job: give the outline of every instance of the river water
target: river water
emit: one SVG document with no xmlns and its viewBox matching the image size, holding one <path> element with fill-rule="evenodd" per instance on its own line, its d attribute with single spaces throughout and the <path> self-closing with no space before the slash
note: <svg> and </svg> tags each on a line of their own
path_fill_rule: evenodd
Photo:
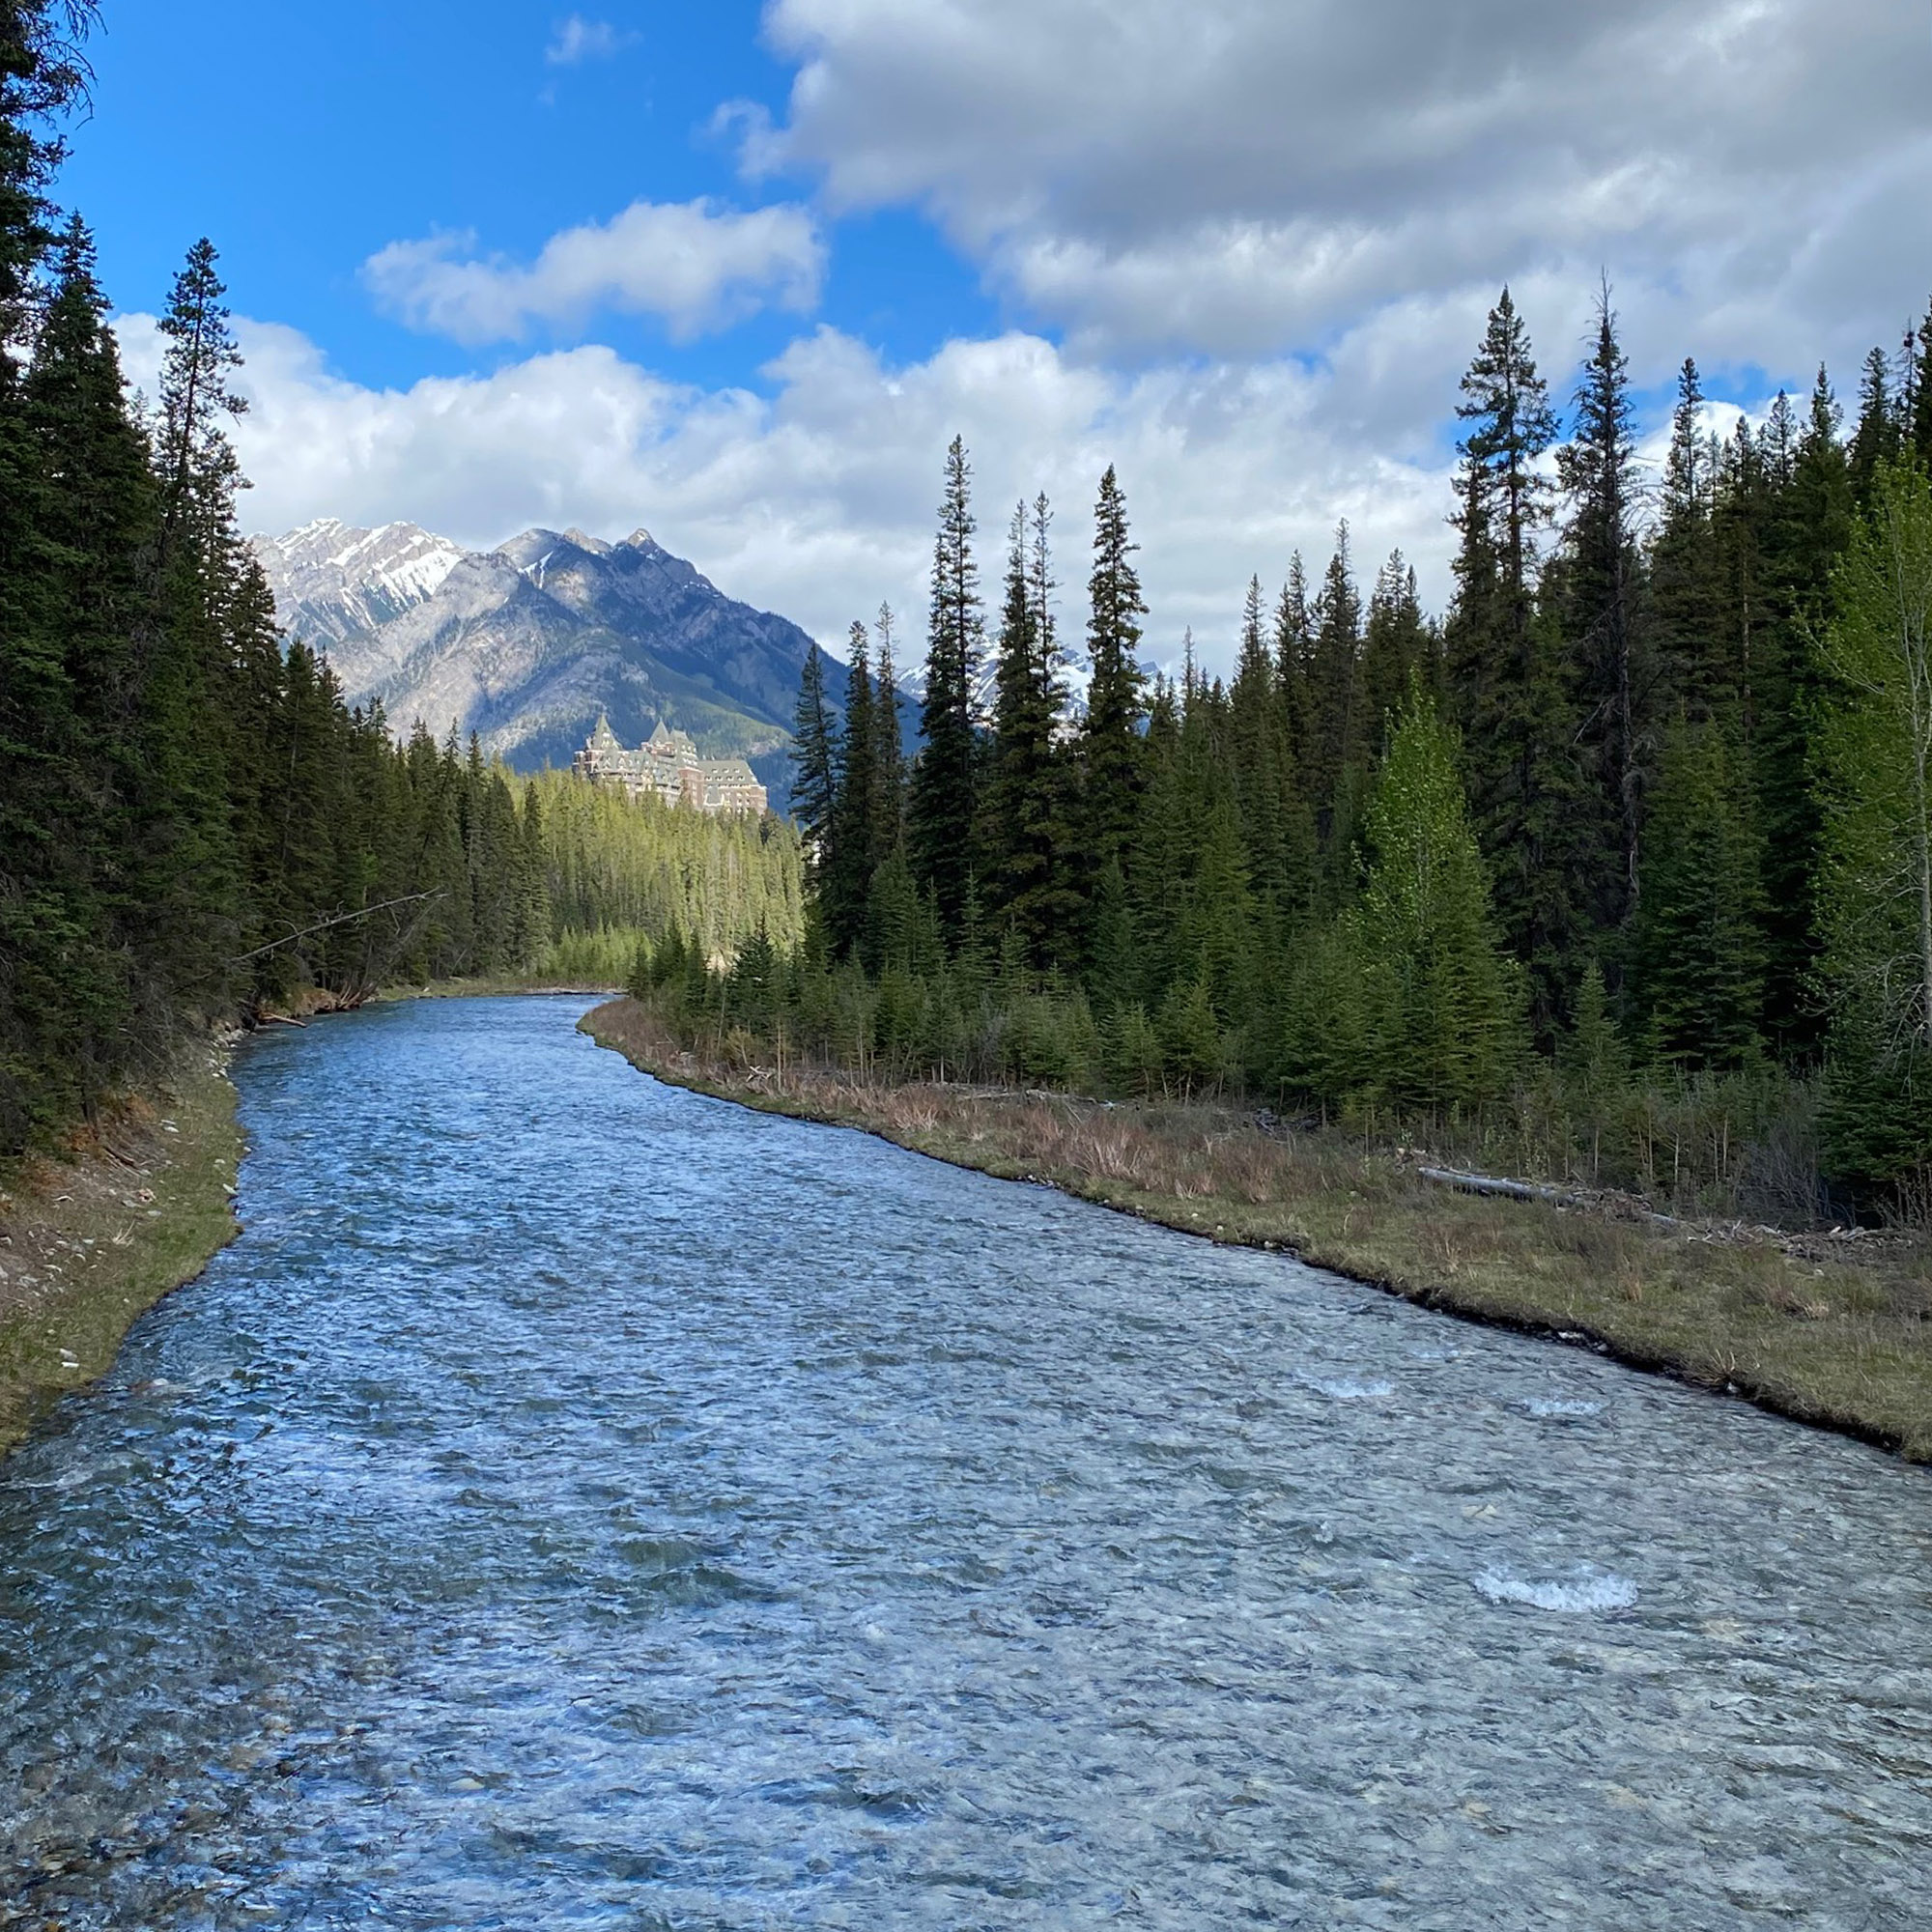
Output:
<svg viewBox="0 0 1932 1932">
<path fill-rule="evenodd" d="M 656 1085 L 573 1031 L 582 1000 L 400 1005 L 260 1039 L 237 1067 L 249 1132 L 239 1242 L 135 1330 L 113 1376 L 65 1406 L 0 1474 L 0 1924 L 44 1927 L 1924 1927 L 1932 1916 L 1932 1609 L 1927 1477 L 1870 1451 L 1561 1349 L 1457 1324 L 1270 1256 L 1221 1250 L 1036 1190 L 950 1170 L 856 1134 L 765 1118 Z"/>
</svg>

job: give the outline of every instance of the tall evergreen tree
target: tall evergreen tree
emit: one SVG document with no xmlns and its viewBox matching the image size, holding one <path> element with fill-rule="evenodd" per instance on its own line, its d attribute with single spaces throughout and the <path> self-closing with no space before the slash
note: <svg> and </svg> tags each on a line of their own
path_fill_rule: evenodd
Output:
<svg viewBox="0 0 1932 1932">
<path fill-rule="evenodd" d="M 1540 536 L 1550 519 L 1549 489 L 1540 462 L 1556 438 L 1556 421 L 1520 319 L 1505 288 L 1463 383 L 1459 416 L 1465 426 L 1457 479 L 1456 601 L 1446 633 L 1449 684 L 1465 751 L 1473 820 L 1492 876 L 1497 919 L 1509 944 L 1530 973 L 1532 1017 L 1539 1038 L 1551 1037 L 1580 960 L 1582 924 L 1573 848 L 1579 790 L 1571 753 L 1576 728 L 1551 625 L 1541 619 L 1536 597 Z"/>
<path fill-rule="evenodd" d="M 828 944 L 835 957 L 842 957 L 861 943 L 867 928 L 867 896 L 875 870 L 884 854 L 879 850 L 877 744 L 878 721 L 875 714 L 867 626 L 854 621 L 849 634 L 845 723 L 839 775 L 823 870 L 822 899 Z"/>
<path fill-rule="evenodd" d="M 1883 349 L 1872 348 L 1861 370 L 1859 417 L 1847 457 L 1854 496 L 1861 507 L 1869 501 L 1879 466 L 1895 458 L 1901 447 L 1902 417 L 1893 396 L 1890 365 Z"/>
<path fill-rule="evenodd" d="M 1834 611 L 1824 639 L 1823 668 L 1835 700 L 1824 712 L 1817 754 L 1823 819 L 1818 906 L 1822 930 L 1819 976 L 1830 1016 L 1828 1047 L 1832 1079 L 1827 1129 L 1843 1171 L 1886 1181 L 1932 1159 L 1932 479 L 1917 465 L 1880 467 L 1869 512 L 1857 524 L 1834 587 Z"/>
<path fill-rule="evenodd" d="M 1663 747 L 1651 819 L 1631 976 L 1634 1004 L 1644 1020 L 1651 1048 L 1662 1059 L 1696 1065 L 1734 1066 L 1750 1061 L 1759 1052 L 1765 960 L 1760 842 L 1754 821 L 1750 781 L 1726 724 L 1709 722 L 1692 724 L 1675 721 Z"/>
<path fill-rule="evenodd" d="M 1276 605 L 1274 644 L 1276 679 L 1284 714 L 1291 761 L 1298 776 L 1303 796 L 1312 798 L 1311 775 L 1315 738 L 1311 688 L 1315 627 L 1303 560 L 1298 550 L 1292 554 L 1289 573 Z"/>
<path fill-rule="evenodd" d="M 883 858 L 902 850 L 905 834 L 905 771 L 901 738 L 900 702 L 895 655 L 896 639 L 895 618 L 889 604 L 882 602 L 873 627 L 876 651 L 874 686 L 875 740 L 875 846 Z"/>
<path fill-rule="evenodd" d="M 1916 342 L 1908 335 L 1907 352 L 1907 377 L 1901 411 L 1902 437 L 1923 466 L 1932 470 L 1932 304 L 1928 304 L 1926 315 L 1916 332 Z"/>
<path fill-rule="evenodd" d="M 1065 773 L 1054 738 L 1065 698 L 1051 599 L 1050 509 L 1043 493 L 1031 507 L 1018 505 L 1013 516 L 998 655 L 996 710 L 980 849 L 985 854 L 984 875 L 993 914 L 1017 933 L 1028 959 L 1039 967 L 1063 962 L 1070 952 L 1081 898 L 1071 874 L 1072 834 L 1066 819 Z"/>
<path fill-rule="evenodd" d="M 1361 678 L 1365 737 L 1369 751 L 1378 761 L 1385 751 L 1388 735 L 1415 679 L 1432 695 L 1438 693 L 1441 669 L 1436 660 L 1437 642 L 1423 615 L 1414 572 L 1398 550 L 1382 565 L 1372 591 L 1363 641 Z"/>
<path fill-rule="evenodd" d="M 1815 754 L 1811 739 L 1817 694 L 1816 640 L 1828 623 L 1833 575 L 1852 533 L 1854 510 L 1838 411 L 1826 371 L 1821 365 L 1804 424 L 1775 473 L 1766 532 L 1767 571 L 1776 618 L 1766 629 L 1761 678 L 1763 722 L 1753 739 L 1765 857 L 1768 953 L 1765 1018 L 1767 1026 L 1788 1052 L 1815 1050 L 1819 1019 L 1810 991 L 1816 954 L 1812 883 L 1818 867 L 1820 825 L 1813 781 Z"/>
<path fill-rule="evenodd" d="M 1627 364 L 1605 286 L 1600 295 L 1595 344 L 1576 397 L 1576 433 L 1559 454 L 1559 472 L 1571 508 L 1559 578 L 1578 749 L 1591 816 L 1582 885 L 1586 912 L 1598 926 L 1610 930 L 1624 923 L 1635 902 L 1648 738 L 1643 709 L 1648 680 L 1639 627 L 1639 565 L 1634 527 L 1635 455 Z"/>
<path fill-rule="evenodd" d="M 1345 845 L 1352 834 L 1354 786 L 1362 774 L 1365 732 L 1360 688 L 1361 605 L 1353 576 L 1347 522 L 1336 528 L 1335 548 L 1313 610 L 1315 629 L 1308 672 L 1310 738 L 1304 765 L 1306 786 L 1323 840 L 1332 842 L 1338 831 Z"/>
<path fill-rule="evenodd" d="M 1259 578 L 1251 579 L 1245 602 L 1236 674 L 1228 696 L 1227 753 L 1233 772 L 1248 878 L 1256 897 L 1264 947 L 1275 944 L 1305 902 L 1313 840 L 1295 782 L 1288 738 L 1286 710 L 1277 688 Z"/>
<path fill-rule="evenodd" d="M 1079 748 L 1083 774 L 1084 841 L 1088 858 L 1098 869 L 1121 857 L 1135 823 L 1143 781 L 1141 732 L 1146 719 L 1145 680 L 1138 660 L 1146 606 L 1132 557 L 1138 548 L 1130 538 L 1123 497 L 1111 465 L 1101 479 L 1095 507 L 1088 635 L 1091 673 Z"/>
<path fill-rule="evenodd" d="M 911 853 L 916 880 L 932 892 L 949 944 L 959 941 L 967 900 L 978 803 L 980 759 L 974 696 L 982 630 L 982 615 L 972 541 L 975 529 L 970 501 L 970 469 L 963 440 L 955 436 L 947 455 L 945 491 L 933 561 L 925 688 L 922 711 L 923 749 L 912 774 L 908 810 Z"/>
<path fill-rule="evenodd" d="M 1517 989 L 1492 930 L 1487 882 L 1458 770 L 1456 741 L 1417 678 L 1394 730 L 1366 818 L 1369 870 L 1359 909 L 1352 916 L 1367 981 L 1367 1002 L 1378 1087 L 1384 1097 L 1431 1108 L 1466 1106 L 1498 1096 L 1506 1087 L 1518 1051 Z"/>
<path fill-rule="evenodd" d="M 825 696 L 822 654 L 815 643 L 809 648 L 803 668 L 790 757 L 793 769 L 792 810 L 805 839 L 807 851 L 813 865 L 821 862 L 831 826 L 837 794 L 839 748 L 836 723 Z"/>
<path fill-rule="evenodd" d="M 1728 716 L 1736 694 L 1721 648 L 1721 582 L 1713 526 L 1716 494 L 1715 463 L 1703 418 L 1704 399 L 1696 362 L 1687 357 L 1681 371 L 1662 484 L 1660 521 L 1651 555 L 1652 602 L 1660 661 L 1660 699 L 1697 722 Z"/>
</svg>

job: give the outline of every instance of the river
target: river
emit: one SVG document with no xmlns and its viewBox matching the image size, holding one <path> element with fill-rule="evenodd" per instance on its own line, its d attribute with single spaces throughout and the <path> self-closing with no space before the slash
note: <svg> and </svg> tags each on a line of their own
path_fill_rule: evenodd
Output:
<svg viewBox="0 0 1932 1932">
<path fill-rule="evenodd" d="M 1924 1927 L 1932 1914 L 1932 1608 L 1927 1476 L 1874 1452 L 1577 1352 L 1438 1318 L 1273 1256 L 1219 1249 L 1054 1195 L 949 1169 L 854 1133 L 762 1117 L 654 1084 L 573 1031 L 583 1000 L 402 1004 L 256 1040 L 236 1067 L 249 1134 L 237 1245 L 136 1327 L 112 1376 L 66 1404 L 0 1473 L 0 1924 L 41 1927 L 754 1928 L 1410 1927 Z"/>
</svg>

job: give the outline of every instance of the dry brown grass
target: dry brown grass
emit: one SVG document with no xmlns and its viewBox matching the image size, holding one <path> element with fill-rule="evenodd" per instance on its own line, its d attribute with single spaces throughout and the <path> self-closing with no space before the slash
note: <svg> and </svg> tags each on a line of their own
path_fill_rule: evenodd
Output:
<svg viewBox="0 0 1932 1932">
<path fill-rule="evenodd" d="M 6 1174 L 0 1193 L 0 1455 L 17 1441 L 55 1399 L 106 1371 L 132 1321 L 173 1288 L 195 1275 L 237 1230 L 230 1205 L 242 1146 L 233 1087 L 205 1053 L 196 1064 L 184 1065 L 161 1094 L 130 1100 L 96 1130 L 76 1135 L 62 1159 L 34 1159 Z"/>
<path fill-rule="evenodd" d="M 1596 1345 L 1634 1364 L 1745 1396 L 1772 1409 L 1895 1446 L 1914 1460 L 1932 1461 L 1932 1282 L 1922 1245 L 1785 1239 L 1747 1230 L 1658 1225 L 1614 1213 L 1459 1195 L 1422 1181 L 1408 1162 L 1304 1134 L 1263 1133 L 1249 1117 L 1216 1106 L 1127 1105 L 939 1085 L 881 1086 L 812 1068 L 735 1067 L 696 1059 L 644 1009 L 621 999 L 597 1009 L 583 1023 L 594 1037 L 661 1078 L 764 1109 L 858 1127 L 930 1155 L 1007 1178 L 1041 1180 L 1092 1201 L 1225 1242 L 1293 1250 L 1311 1263 L 1460 1315 Z"/>
</svg>

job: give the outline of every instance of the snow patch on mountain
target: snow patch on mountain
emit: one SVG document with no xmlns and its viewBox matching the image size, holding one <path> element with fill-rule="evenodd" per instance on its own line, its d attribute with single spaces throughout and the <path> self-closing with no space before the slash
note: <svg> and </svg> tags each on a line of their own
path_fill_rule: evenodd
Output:
<svg viewBox="0 0 1932 1932">
<path fill-rule="evenodd" d="M 335 519 L 320 519 L 281 537 L 256 536 L 252 542 L 286 629 L 330 647 L 370 635 L 399 615 L 433 597 L 467 553 L 456 544 L 409 523 L 393 523 L 370 530 L 347 526 Z"/>
</svg>

